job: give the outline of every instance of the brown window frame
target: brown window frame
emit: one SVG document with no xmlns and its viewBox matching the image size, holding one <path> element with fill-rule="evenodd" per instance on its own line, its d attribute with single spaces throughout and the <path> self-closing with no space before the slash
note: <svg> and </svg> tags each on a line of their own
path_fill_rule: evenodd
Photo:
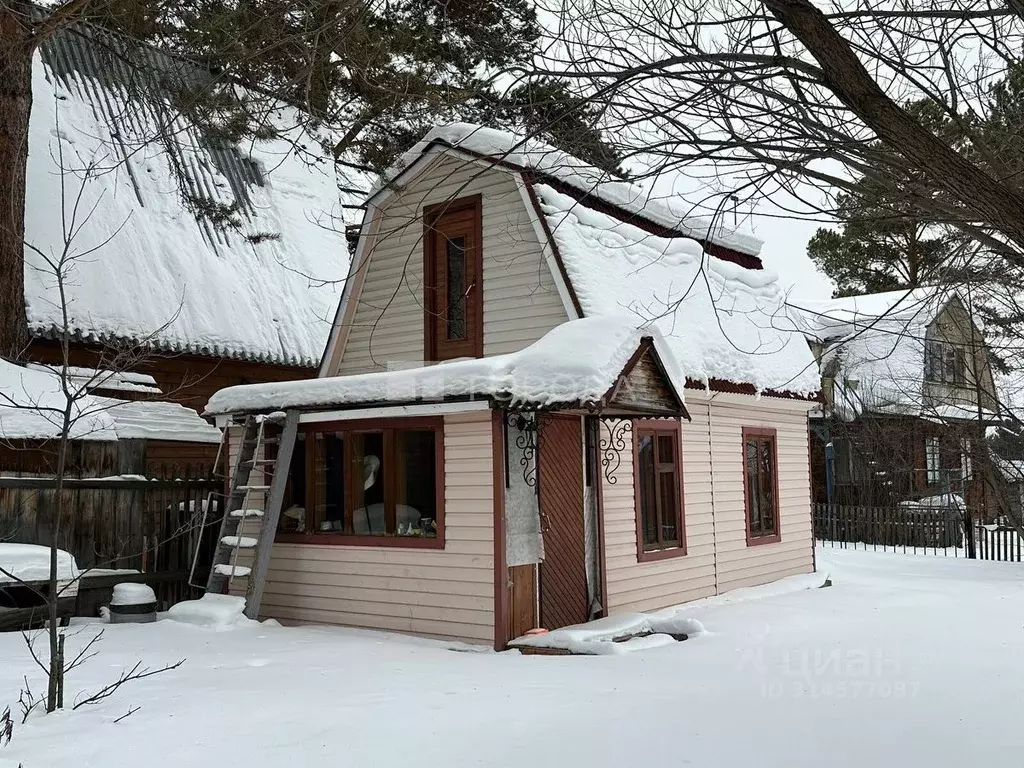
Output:
<svg viewBox="0 0 1024 768">
<path fill-rule="evenodd" d="M 638 562 L 648 562 L 686 555 L 686 538 L 681 424 L 676 418 L 662 420 L 639 420 L 634 424 L 632 441 L 634 497 L 636 528 L 637 554 Z M 656 463 L 655 472 L 656 476 L 664 472 L 659 466 L 665 462 L 659 462 L 659 441 L 655 438 L 668 434 L 672 436 L 675 453 L 674 471 L 675 481 L 677 542 L 668 542 L 645 546 L 639 454 L 639 437 L 650 433 L 654 438 L 654 446 Z M 661 486 L 656 477 L 654 486 L 656 495 L 660 500 Z M 655 513 L 660 522 L 662 512 L 660 508 Z"/>
<path fill-rule="evenodd" d="M 403 430 L 434 431 L 435 444 L 435 501 L 437 534 L 433 537 L 386 535 L 366 535 L 343 533 L 276 533 L 275 542 L 343 546 L 365 546 L 428 549 L 444 549 L 446 532 L 444 511 L 445 487 L 444 417 L 418 417 L 401 419 L 373 419 L 303 424 L 301 430 L 306 434 L 322 432 L 351 434 L 383 432 L 385 467 L 394 463 L 394 432 Z M 396 497 L 395 476 L 385 474 L 385 516 L 390 520 L 395 514 L 394 501 Z M 311 512 L 310 500 L 314 491 L 310 478 L 315 469 L 312 461 L 307 458 L 306 508 L 308 516 Z M 343 490 L 347 509 L 350 505 L 351 487 L 347 482 Z M 350 455 L 349 441 L 345 441 L 345 458 Z M 312 444 L 313 440 L 306 439 L 307 446 Z"/>
<path fill-rule="evenodd" d="M 482 224 L 482 196 L 477 194 L 423 208 L 424 234 L 424 361 L 437 362 L 460 357 L 483 357 L 483 259 Z M 437 245 L 438 235 L 445 232 L 445 226 L 451 226 L 455 231 L 470 234 L 475 243 L 466 257 L 467 279 L 471 280 L 466 296 L 466 312 L 467 338 L 449 341 L 440 337 L 448 307 L 439 305 L 442 299 L 438 282 L 439 255 Z M 466 222 L 469 218 L 469 230 Z"/>
<path fill-rule="evenodd" d="M 743 427 L 742 431 L 741 454 L 741 468 L 743 481 L 746 546 L 754 546 L 781 542 L 780 508 L 778 470 L 778 451 L 777 430 L 773 428 L 755 428 Z M 755 535 L 752 530 L 753 524 L 751 501 L 751 492 L 747 467 L 747 445 L 752 441 L 771 444 L 772 498 L 772 533 Z"/>
</svg>

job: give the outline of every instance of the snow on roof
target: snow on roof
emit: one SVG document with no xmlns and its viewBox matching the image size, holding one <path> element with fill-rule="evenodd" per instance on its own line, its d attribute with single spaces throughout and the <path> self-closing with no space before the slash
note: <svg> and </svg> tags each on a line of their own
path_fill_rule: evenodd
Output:
<svg viewBox="0 0 1024 768">
<path fill-rule="evenodd" d="M 9 583 L 15 580 L 30 582 L 47 580 L 50 576 L 50 547 L 41 545 L 6 543 L 0 542 L 0 568 L 8 573 L 0 572 L 0 583 Z M 63 550 L 57 549 L 57 580 L 64 581 L 76 579 L 80 576 L 74 556 Z"/>
<path fill-rule="evenodd" d="M 219 391 L 210 399 L 205 414 L 210 415 L 389 402 L 402 403 L 472 397 L 493 398 L 515 405 L 540 407 L 571 403 L 597 404 L 614 384 L 644 338 L 650 338 L 681 401 L 685 380 L 659 330 L 637 328 L 636 318 L 608 316 L 573 320 L 556 327 L 530 346 L 514 353 L 476 359 L 463 359 L 431 366 L 356 375 L 236 386 Z"/>
<path fill-rule="evenodd" d="M 931 287 L 916 288 L 838 298 L 820 301 L 799 300 L 794 302 L 806 334 L 811 338 L 823 340 L 844 336 L 891 321 L 898 323 L 927 327 L 957 293 L 947 288 Z"/>
<path fill-rule="evenodd" d="M 176 403 L 160 401 L 128 401 L 89 394 L 86 383 L 70 376 L 69 385 L 82 394 L 73 396 L 71 439 L 114 441 L 121 439 L 143 439 L 208 443 L 219 443 L 221 431 L 207 422 L 195 411 Z M 60 387 L 60 381 L 53 369 L 42 366 L 21 367 L 0 358 L 0 440 L 45 440 L 58 438 L 61 432 L 62 412 L 67 401 Z"/>
<path fill-rule="evenodd" d="M 119 439 L 140 439 L 217 444 L 221 441 L 222 432 L 205 420 L 194 410 L 177 403 L 162 401 L 127 401 L 101 397 L 94 397 L 100 404 L 109 406 L 108 413 L 114 424 L 114 429 Z"/>
<path fill-rule="evenodd" d="M 537 183 L 535 191 L 571 283 L 586 316 L 631 315 L 635 325 L 653 324 L 663 333 L 685 376 L 698 380 L 718 379 L 738 383 L 749 383 L 758 388 L 810 393 L 821 388 L 817 368 L 800 329 L 788 313 L 776 274 L 768 270 L 750 270 L 730 262 L 706 256 L 700 244 L 691 238 L 661 238 L 590 208 L 548 186 Z"/>
<path fill-rule="evenodd" d="M 834 408 L 839 415 L 848 418 L 865 411 L 921 416 L 938 420 L 978 418 L 978 410 L 960 403 L 932 402 L 925 395 L 925 352 L 929 328 L 943 310 L 958 295 L 954 289 L 935 287 L 909 289 L 820 301 L 797 301 L 795 309 L 807 338 L 826 344 L 820 360 L 822 374 L 835 380 Z M 998 419 L 995 414 L 982 412 L 984 420 Z"/>
<path fill-rule="evenodd" d="M 76 366 L 68 366 L 67 373 L 75 386 L 84 386 L 90 391 L 96 390 L 129 392 L 143 394 L 163 394 L 153 376 L 147 374 L 127 371 L 112 371 Z M 56 366 L 36 363 L 27 363 L 26 368 L 51 373 L 57 373 L 60 368 Z"/>
<path fill-rule="evenodd" d="M 0 440 L 45 440 L 59 437 L 61 433 L 62 415 L 68 401 L 61 389 L 59 379 L 50 373 L 38 370 L 31 370 L 0 359 Z M 113 420 L 94 396 L 84 395 L 73 399 L 72 422 L 69 435 L 72 439 L 113 441 L 118 438 Z"/>
<path fill-rule="evenodd" d="M 25 292 L 29 329 L 36 335 L 50 334 L 62 324 L 55 277 L 39 253 L 57 257 L 65 246 L 64 229 L 74 230 L 70 251 L 78 256 L 68 278 L 70 320 L 77 337 L 92 341 L 119 339 L 146 341 L 161 350 L 312 366 L 322 354 L 348 265 L 339 182 L 332 157 L 302 125 L 302 114 L 279 106 L 266 117 L 286 133 L 281 138 L 237 144 L 205 134 L 168 102 L 175 81 L 203 76 L 197 68 L 148 49 L 140 56 L 157 71 L 130 75 L 116 57 L 138 52 L 112 52 L 109 36 L 98 42 L 87 26 L 63 29 L 42 45 L 34 60 L 27 188 Z M 229 210 L 240 226 L 237 230 L 213 227 L 209 217 Z"/>
<path fill-rule="evenodd" d="M 706 241 L 753 256 L 759 253 L 763 242 L 748 231 L 738 228 L 729 228 L 720 217 L 712 232 L 712 216 L 695 214 L 695 207 L 677 195 L 657 195 L 650 189 L 638 184 L 618 179 L 604 171 L 539 140 L 469 123 L 454 123 L 432 129 L 412 148 L 386 176 L 390 181 L 416 161 L 433 145 L 440 144 L 462 149 L 551 177 L 587 195 L 592 196 L 660 226 L 678 231 L 681 235 Z"/>
</svg>

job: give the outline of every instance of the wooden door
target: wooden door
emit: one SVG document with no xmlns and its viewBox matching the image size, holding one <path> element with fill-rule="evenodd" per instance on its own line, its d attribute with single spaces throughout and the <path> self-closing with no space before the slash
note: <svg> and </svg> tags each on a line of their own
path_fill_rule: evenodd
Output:
<svg viewBox="0 0 1024 768">
<path fill-rule="evenodd" d="M 530 630 L 538 626 L 537 617 L 536 566 L 532 564 L 514 566 L 508 567 L 509 597 L 509 619 L 508 638 L 513 639 L 523 636 Z"/>
<path fill-rule="evenodd" d="M 541 417 L 538 474 L 539 507 L 544 541 L 544 560 L 540 567 L 540 618 L 542 627 L 553 629 L 586 621 L 589 617 L 585 564 L 584 521 L 584 489 L 582 423 L 579 417 L 546 415 Z"/>
</svg>

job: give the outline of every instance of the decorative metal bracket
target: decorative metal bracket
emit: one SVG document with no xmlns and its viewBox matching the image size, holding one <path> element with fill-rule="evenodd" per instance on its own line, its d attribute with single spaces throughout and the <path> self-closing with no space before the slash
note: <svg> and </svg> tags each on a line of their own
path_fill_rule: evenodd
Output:
<svg viewBox="0 0 1024 768">
<path fill-rule="evenodd" d="M 531 416 L 520 412 L 509 412 L 506 416 L 506 423 L 508 427 L 516 429 L 518 433 L 515 437 L 515 445 L 520 453 L 519 463 L 524 481 L 529 487 L 535 487 L 537 480 L 537 454 L 539 446 L 539 438 L 538 419 L 535 413 Z"/>
<path fill-rule="evenodd" d="M 630 419 L 612 419 L 600 418 L 600 423 L 602 427 L 599 438 L 599 448 L 604 476 L 608 483 L 613 485 L 617 483 L 616 473 L 621 463 L 621 452 L 627 448 L 627 436 L 632 434 L 634 422 Z"/>
</svg>

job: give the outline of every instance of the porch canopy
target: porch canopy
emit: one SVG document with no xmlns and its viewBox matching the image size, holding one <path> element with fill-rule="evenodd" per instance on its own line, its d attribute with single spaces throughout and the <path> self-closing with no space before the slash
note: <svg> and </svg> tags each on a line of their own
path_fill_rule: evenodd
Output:
<svg viewBox="0 0 1024 768">
<path fill-rule="evenodd" d="M 685 377 L 660 332 L 654 328 L 636 328 L 636 318 L 606 317 L 575 319 L 555 328 L 533 344 L 515 353 L 475 359 L 463 359 L 426 366 L 346 376 L 234 386 L 217 392 L 208 402 L 206 416 L 224 416 L 266 413 L 284 410 L 317 411 L 358 409 L 373 406 L 391 406 L 488 400 L 495 406 L 514 410 L 581 411 L 607 416 L 687 416 L 683 396 Z"/>
</svg>

